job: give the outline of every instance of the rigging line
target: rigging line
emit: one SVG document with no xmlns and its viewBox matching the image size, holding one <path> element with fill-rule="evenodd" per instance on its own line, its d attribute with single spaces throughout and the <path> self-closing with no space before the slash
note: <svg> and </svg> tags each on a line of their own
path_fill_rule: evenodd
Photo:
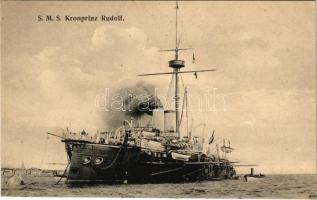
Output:
<svg viewBox="0 0 317 200">
<path fill-rule="evenodd" d="M 188 117 L 188 104 L 187 91 L 187 87 L 185 85 L 181 74 L 180 73 L 180 77 L 182 85 L 185 91 L 184 93 L 184 97 L 183 101 L 182 110 L 181 120 L 182 122 L 182 118 L 184 105 L 185 99 L 186 101 L 186 105 L 185 103 L 186 107 L 186 130 L 188 138 L 189 136 L 189 132 Z"/>
<path fill-rule="evenodd" d="M 186 96 L 185 95 L 186 101 L 186 128 L 188 139 L 189 137 L 189 132 L 188 117 L 188 101 L 187 92 L 187 88 L 185 88 L 185 92 Z"/>
<path fill-rule="evenodd" d="M 63 173 L 63 174 L 57 182 L 56 185 L 60 184 L 59 183 L 62 179 L 63 178 L 67 175 L 66 174 L 68 168 L 70 164 L 70 162 L 68 162 L 68 163 Z"/>
<path fill-rule="evenodd" d="M 177 49 L 179 50 L 180 45 L 182 37 L 182 34 L 180 34 L 177 45 Z"/>
<path fill-rule="evenodd" d="M 175 38 L 176 36 L 175 41 L 175 46 L 177 50 L 178 48 L 178 0 L 176 0 L 176 14 L 175 18 L 176 16 L 175 25 L 176 27 Z M 178 53 L 176 49 L 176 58 L 177 60 L 177 55 Z"/>
<path fill-rule="evenodd" d="M 182 110 L 181 114 L 180 123 L 179 125 L 181 125 L 183 116 L 183 112 L 186 98 L 186 88 L 185 90 L 183 100 L 182 106 Z"/>
<path fill-rule="evenodd" d="M 185 89 L 187 87 L 185 85 L 181 74 L 179 74 L 183 88 Z"/>
<path fill-rule="evenodd" d="M 192 117 L 191 120 L 191 125 L 189 133 L 189 139 L 191 140 L 193 128 L 194 123 L 194 119 Z"/>
<path fill-rule="evenodd" d="M 188 30 L 187 31 L 186 27 L 188 28 L 186 22 L 183 22 L 187 20 L 182 17 L 182 12 L 184 12 L 184 10 L 185 9 L 181 9 L 179 14 L 178 21 L 178 27 L 179 37 L 182 39 L 179 39 L 180 43 L 182 43 L 183 46 L 188 46 L 192 47 L 192 45 L 190 41 L 188 40 L 183 39 L 185 38 L 189 38 Z M 185 7 L 185 5 L 181 5 L 182 7 L 183 8 Z M 194 50 L 193 48 L 190 49 Z M 180 3 L 182 3 L 181 1 Z"/>
<path fill-rule="evenodd" d="M 183 167 L 179 167 L 177 168 L 165 171 L 158 172 L 153 174 L 150 175 L 153 176 L 154 176 L 168 173 L 177 171 L 183 169 Z"/>
<path fill-rule="evenodd" d="M 187 177 L 188 179 L 188 176 L 196 173 L 205 169 L 206 168 L 200 168 L 200 169 L 190 172 L 184 175 L 183 176 L 183 177 Z"/>
<path fill-rule="evenodd" d="M 167 95 L 166 101 L 167 103 L 167 100 L 170 96 L 172 86 L 174 78 L 174 74 L 172 74 L 172 78 L 169 84 Z"/>
</svg>

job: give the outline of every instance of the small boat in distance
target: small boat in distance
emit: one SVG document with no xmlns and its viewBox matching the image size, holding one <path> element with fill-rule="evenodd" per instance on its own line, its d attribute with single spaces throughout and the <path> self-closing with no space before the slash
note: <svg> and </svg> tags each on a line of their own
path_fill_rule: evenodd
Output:
<svg viewBox="0 0 317 200">
<path fill-rule="evenodd" d="M 254 168 L 251 168 L 251 172 L 250 174 L 246 174 L 244 177 L 244 178 L 246 182 L 250 181 L 259 180 L 263 180 L 265 177 L 265 175 L 260 173 L 261 174 L 254 174 Z"/>
</svg>

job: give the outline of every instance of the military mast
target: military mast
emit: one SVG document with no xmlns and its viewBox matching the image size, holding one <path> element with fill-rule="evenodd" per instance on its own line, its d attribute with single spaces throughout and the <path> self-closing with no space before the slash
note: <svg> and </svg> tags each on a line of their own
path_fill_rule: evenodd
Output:
<svg viewBox="0 0 317 200">
<path fill-rule="evenodd" d="M 175 21 L 175 49 L 159 50 L 162 51 L 174 51 L 175 55 L 174 59 L 169 61 L 169 65 L 173 70 L 173 72 L 154 73 L 150 74 L 141 74 L 137 76 L 161 75 L 171 74 L 175 75 L 175 96 L 174 94 L 175 102 L 175 114 L 176 122 L 175 126 L 177 135 L 179 138 L 180 134 L 179 129 L 180 128 L 179 111 L 179 99 L 180 101 L 179 92 L 179 74 L 184 73 L 194 73 L 196 77 L 198 72 L 217 71 L 213 69 L 202 70 L 184 71 L 180 71 L 181 68 L 185 67 L 185 61 L 183 60 L 179 60 L 178 55 L 179 51 L 193 49 L 191 48 L 179 48 L 178 33 L 178 9 L 179 9 L 178 5 L 178 1 L 176 1 L 176 5 L 175 10 L 176 10 Z"/>
<path fill-rule="evenodd" d="M 179 130 L 179 99 L 180 101 L 179 92 L 179 85 L 178 87 L 179 78 L 178 73 L 180 69 L 181 68 L 185 66 L 185 62 L 182 60 L 178 60 L 178 1 L 176 1 L 176 5 L 175 10 L 176 8 L 175 23 L 175 59 L 169 61 L 169 67 L 173 68 L 175 75 L 175 97 L 174 95 L 175 101 L 175 106 L 176 122 L 175 126 L 176 128 L 176 132 L 178 135 L 178 136 L 180 135 Z"/>
</svg>

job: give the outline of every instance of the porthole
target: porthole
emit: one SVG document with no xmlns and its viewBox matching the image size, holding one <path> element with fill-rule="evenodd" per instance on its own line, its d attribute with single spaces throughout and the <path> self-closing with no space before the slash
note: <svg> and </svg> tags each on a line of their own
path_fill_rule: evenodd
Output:
<svg viewBox="0 0 317 200">
<path fill-rule="evenodd" d="M 83 164 L 85 165 L 90 163 L 91 161 L 91 157 L 85 157 L 83 160 Z"/>
<path fill-rule="evenodd" d="M 95 162 L 96 165 L 101 165 L 99 164 L 103 163 L 103 158 L 101 157 L 97 157 L 94 162 Z"/>
</svg>

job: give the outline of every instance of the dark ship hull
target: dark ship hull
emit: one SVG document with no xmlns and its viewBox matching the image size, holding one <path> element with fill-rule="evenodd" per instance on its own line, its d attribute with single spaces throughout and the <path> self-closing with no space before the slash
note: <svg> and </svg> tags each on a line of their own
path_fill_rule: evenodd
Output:
<svg viewBox="0 0 317 200">
<path fill-rule="evenodd" d="M 127 177 L 128 183 L 154 183 L 191 182 L 207 180 L 214 180 L 233 179 L 235 173 L 232 169 L 225 167 L 220 167 L 216 165 L 212 164 L 202 164 L 188 165 L 181 163 L 159 163 L 145 164 L 139 163 L 134 165 L 128 171 L 128 175 Z"/>
<path fill-rule="evenodd" d="M 123 159 L 124 150 L 121 146 L 101 144 L 97 144 L 93 143 L 76 140 L 64 140 L 69 160 L 69 165 L 67 175 L 67 182 L 70 183 L 100 182 L 119 183 L 123 182 L 125 176 L 124 172 L 126 171 L 121 167 L 123 166 L 121 163 Z M 104 161 L 100 164 L 95 162 L 95 160 L 100 158 Z"/>
<path fill-rule="evenodd" d="M 234 167 L 228 162 L 215 162 L 209 158 L 203 157 L 192 156 L 188 162 L 173 160 L 170 155 L 162 156 L 163 152 L 153 152 L 149 156 L 149 151 L 136 147 L 129 147 L 126 145 L 115 145 L 99 144 L 85 141 L 75 140 L 64 140 L 69 159 L 69 164 L 67 176 L 67 183 L 71 184 L 90 183 L 155 183 L 178 182 L 190 182 L 202 180 L 212 180 L 233 179 L 235 175 Z M 96 163 L 96 159 L 102 163 Z"/>
<path fill-rule="evenodd" d="M 152 183 L 175 182 L 189 182 L 205 180 L 231 179 L 235 176 L 235 172 L 232 166 L 229 162 L 216 162 L 206 157 L 191 156 L 190 160 L 186 162 L 182 161 L 173 160 L 169 155 L 165 158 L 159 157 L 154 155 L 150 155 L 143 151 L 136 149 L 132 151 L 131 149 L 128 153 L 133 155 L 130 156 L 129 165 L 127 169 L 127 177 L 128 183 Z"/>
</svg>

